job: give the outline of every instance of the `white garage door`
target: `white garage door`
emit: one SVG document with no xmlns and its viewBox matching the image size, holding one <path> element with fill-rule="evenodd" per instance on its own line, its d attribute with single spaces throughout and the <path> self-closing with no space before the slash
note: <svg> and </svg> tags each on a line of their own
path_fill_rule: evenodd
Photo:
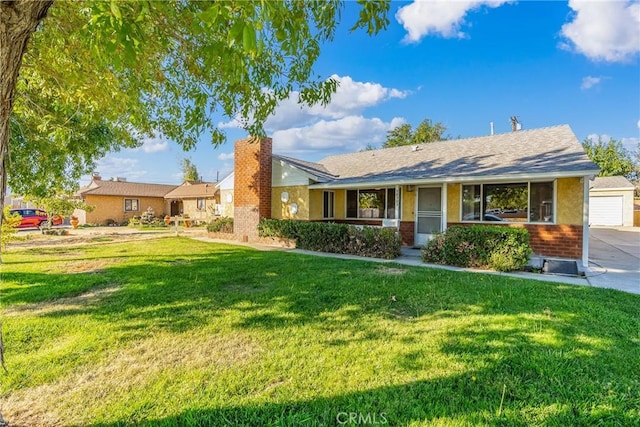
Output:
<svg viewBox="0 0 640 427">
<path fill-rule="evenodd" d="M 623 223 L 623 196 L 599 196 L 597 197 L 591 197 L 589 203 L 589 221 L 590 225 L 621 226 Z"/>
</svg>

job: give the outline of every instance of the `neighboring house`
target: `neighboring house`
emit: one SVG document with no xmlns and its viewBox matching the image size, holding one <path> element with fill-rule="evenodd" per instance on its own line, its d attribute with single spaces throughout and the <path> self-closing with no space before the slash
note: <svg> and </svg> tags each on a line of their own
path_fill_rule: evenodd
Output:
<svg viewBox="0 0 640 427">
<path fill-rule="evenodd" d="M 170 205 L 169 213 L 171 216 L 180 215 L 187 215 L 192 219 L 206 221 L 211 220 L 216 213 L 216 205 L 219 205 L 219 199 L 216 183 L 204 182 L 195 182 L 187 181 L 163 196 Z"/>
<path fill-rule="evenodd" d="M 38 207 L 31 202 L 25 201 L 23 196 L 16 195 L 10 194 L 6 194 L 4 201 L 4 207 L 8 206 L 12 208 L 36 208 Z"/>
<path fill-rule="evenodd" d="M 115 180 L 102 180 L 100 176 L 94 175 L 90 184 L 77 192 L 76 196 L 82 199 L 87 205 L 96 207 L 92 212 L 77 210 L 73 213 L 79 218 L 81 224 L 96 224 L 100 225 L 121 224 L 126 222 L 132 217 L 141 215 L 150 208 L 156 216 L 165 216 L 169 211 L 168 202 L 165 202 L 164 195 L 176 188 L 176 185 L 169 185 L 127 182 L 123 177 Z"/>
<path fill-rule="evenodd" d="M 599 172 L 597 165 L 590 161 L 570 127 L 558 126 L 487 136 L 367 151 L 328 157 L 315 163 L 272 154 L 272 141 L 268 137 L 258 143 L 247 140 L 235 141 L 234 173 L 219 184 L 222 205 L 233 203 L 234 232 L 245 241 L 257 237 L 256 226 L 261 218 L 285 218 L 393 227 L 398 230 L 406 246 L 423 246 L 432 236 L 455 224 L 486 224 L 524 227 L 529 230 L 532 247 L 537 255 L 578 259 L 587 265 L 589 178 Z"/>
<path fill-rule="evenodd" d="M 216 213 L 224 217 L 233 217 L 234 204 L 233 200 L 234 192 L 234 180 L 235 176 L 233 172 L 232 172 L 216 184 L 216 188 L 218 189 L 219 193 L 219 204 L 216 208 Z"/>
<path fill-rule="evenodd" d="M 589 224 L 597 226 L 634 226 L 634 185 L 623 176 L 615 176 L 613 177 L 596 177 L 590 184 L 589 193 L 590 197 L 589 206 Z"/>
</svg>

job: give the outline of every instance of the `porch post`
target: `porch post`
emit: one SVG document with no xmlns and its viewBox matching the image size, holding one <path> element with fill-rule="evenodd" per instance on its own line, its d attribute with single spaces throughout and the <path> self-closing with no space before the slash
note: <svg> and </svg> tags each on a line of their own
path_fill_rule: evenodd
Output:
<svg viewBox="0 0 640 427">
<path fill-rule="evenodd" d="M 401 186 L 396 184 L 395 189 L 395 217 L 397 226 L 396 227 L 399 233 L 400 229 L 400 196 Z"/>
<path fill-rule="evenodd" d="M 447 228 L 447 217 L 448 219 L 447 211 L 447 207 L 448 203 L 447 198 L 447 183 L 443 183 L 442 186 L 442 196 L 441 201 L 442 199 L 441 211 L 442 215 L 441 222 L 441 230 L 444 232 Z"/>
<path fill-rule="evenodd" d="M 582 257 L 582 263 L 584 268 L 588 268 L 588 259 L 589 237 L 589 186 L 590 180 L 588 176 L 582 177 L 583 185 L 583 234 Z"/>
</svg>

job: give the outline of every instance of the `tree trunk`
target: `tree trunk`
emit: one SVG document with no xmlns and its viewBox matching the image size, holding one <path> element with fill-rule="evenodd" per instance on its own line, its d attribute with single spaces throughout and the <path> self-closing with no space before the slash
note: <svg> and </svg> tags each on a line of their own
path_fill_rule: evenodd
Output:
<svg viewBox="0 0 640 427">
<path fill-rule="evenodd" d="M 6 195 L 7 181 L 7 161 L 9 154 L 10 120 L 17 81 L 22 60 L 29 38 L 46 15 L 49 8 L 53 4 L 53 0 L 1 0 L 0 5 L 0 225 L 3 220 L 4 199 Z M 6 370 L 4 359 L 4 347 L 2 343 L 2 324 L 0 320 L 0 365 Z M 0 265 L 1 261 L 1 246 L 0 248 Z M 2 238 L 0 226 L 0 240 Z"/>
<path fill-rule="evenodd" d="M 2 218 L 7 185 L 7 161 L 9 154 L 10 120 L 18 75 L 23 55 L 27 47 L 28 40 L 53 3 L 53 0 L 11 0 L 0 2 L 0 224 L 3 218 Z M 0 250 L 0 264 L 1 262 L 1 248 Z"/>
</svg>

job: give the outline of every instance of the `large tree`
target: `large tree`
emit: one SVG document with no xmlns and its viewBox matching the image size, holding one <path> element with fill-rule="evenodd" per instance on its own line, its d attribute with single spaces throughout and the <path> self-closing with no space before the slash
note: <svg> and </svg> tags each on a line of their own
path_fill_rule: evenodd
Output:
<svg viewBox="0 0 640 427">
<path fill-rule="evenodd" d="M 382 147 L 387 148 L 406 145 L 412 145 L 449 139 L 444 134 L 447 129 L 445 125 L 440 122 L 434 124 L 430 119 L 425 119 L 417 126 L 415 130 L 407 123 L 401 125 L 387 132 L 387 138 Z"/>
<path fill-rule="evenodd" d="M 160 133 L 189 149 L 193 147 L 203 132 L 210 131 L 214 145 L 223 142 L 226 136 L 217 126 L 221 115 L 239 119 L 248 135 L 264 135 L 262 124 L 280 102 L 294 90 L 300 93 L 300 103 L 327 103 L 338 84 L 313 73 L 313 68 L 323 44 L 332 41 L 344 4 L 337 0 L 318 2 L 294 1 L 170 1 L 154 2 L 15 0 L 0 2 L 0 189 L 0 209 L 8 181 L 17 192 L 48 196 L 73 186 L 81 175 L 91 170 L 95 160 L 111 150 L 138 145 L 144 136 Z M 363 29 L 372 35 L 387 26 L 389 4 L 384 1 L 360 1 L 360 15 L 351 30 Z"/>
<path fill-rule="evenodd" d="M 582 144 L 588 157 L 601 168 L 598 176 L 624 176 L 630 179 L 635 179 L 639 171 L 639 164 L 635 163 L 630 153 L 624 147 L 621 142 L 614 139 L 604 140 L 599 136 L 597 140 L 590 138 L 586 138 Z"/>
<path fill-rule="evenodd" d="M 44 197 L 72 187 L 82 173 L 90 171 L 95 160 L 109 151 L 138 144 L 143 137 L 158 132 L 180 143 L 186 149 L 192 148 L 205 129 L 211 132 L 213 144 L 221 143 L 226 136 L 216 126 L 219 114 L 239 119 L 249 135 L 264 136 L 263 124 L 280 100 L 286 99 L 293 90 L 300 93 L 299 101 L 307 104 L 328 103 L 337 83 L 312 73 L 323 44 L 333 39 L 343 6 L 340 0 L 315 2 L 298 0 L 280 1 L 248 0 L 208 1 L 102 1 L 0 0 L 0 223 L 8 180 L 16 191 Z M 374 34 L 388 25 L 389 2 L 360 0 L 360 15 L 352 27 Z M 0 331 L 0 364 L 3 360 L 2 336 Z"/>
</svg>

